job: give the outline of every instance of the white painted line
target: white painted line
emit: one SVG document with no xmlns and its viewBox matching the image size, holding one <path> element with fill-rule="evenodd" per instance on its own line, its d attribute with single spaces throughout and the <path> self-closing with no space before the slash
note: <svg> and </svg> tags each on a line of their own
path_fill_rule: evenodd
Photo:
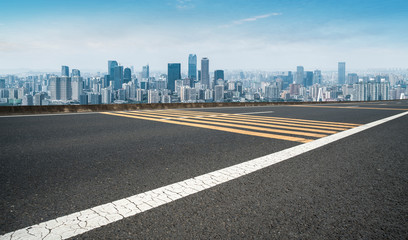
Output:
<svg viewBox="0 0 408 240">
<path fill-rule="evenodd" d="M 235 115 L 246 115 L 249 114 L 247 115 L 252 114 L 257 114 L 268 113 L 272 113 L 275 111 L 265 111 L 263 112 L 255 112 L 241 113 L 235 113 Z"/>
<path fill-rule="evenodd" d="M 48 114 L 39 114 L 21 115 L 12 115 L 0 116 L 0 118 L 7 118 L 24 117 L 38 117 L 55 116 L 60 116 L 75 115 L 92 114 L 97 114 L 100 112 L 82 112 L 80 113 L 66 113 Z"/>
<path fill-rule="evenodd" d="M 400 117 L 408 115 L 408 111 L 393 116 L 338 133 L 307 143 L 293 147 L 268 155 L 222 169 L 152 190 L 98 206 L 68 215 L 44 222 L 0 236 L 0 240 L 35 239 L 65 239 L 79 235 L 86 232 L 157 207 L 176 200 L 210 188 L 267 167 L 294 157 L 352 135 L 363 131 Z"/>
</svg>

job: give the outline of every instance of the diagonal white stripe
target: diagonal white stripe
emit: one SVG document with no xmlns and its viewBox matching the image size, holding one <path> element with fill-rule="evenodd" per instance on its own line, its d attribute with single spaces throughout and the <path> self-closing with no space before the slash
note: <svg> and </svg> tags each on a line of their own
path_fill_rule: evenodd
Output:
<svg viewBox="0 0 408 240">
<path fill-rule="evenodd" d="M 212 172 L 159 188 L 85 210 L 44 222 L 0 236 L 0 240 L 11 239 L 66 239 L 106 225 L 154 208 L 229 181 L 291 158 L 368 129 L 408 114 L 408 112 L 405 112 L 338 133 L 268 155 Z"/>
</svg>

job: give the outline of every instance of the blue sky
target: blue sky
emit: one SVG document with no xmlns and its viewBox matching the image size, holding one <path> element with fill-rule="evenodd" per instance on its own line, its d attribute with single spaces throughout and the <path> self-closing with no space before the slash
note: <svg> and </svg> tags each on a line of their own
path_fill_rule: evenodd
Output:
<svg viewBox="0 0 408 240">
<path fill-rule="evenodd" d="M 196 53 L 199 59 L 207 56 L 210 60 L 210 69 L 233 69 L 294 70 L 298 64 L 308 69 L 319 68 L 325 70 L 336 69 L 337 61 L 346 61 L 349 69 L 408 67 L 408 1 L 353 1 L 311 0 L 307 1 L 213 0 L 165 0 L 145 1 L 119 0 L 115 1 L 91 0 L 84 1 L 72 0 L 14 0 L 0 3 L 0 69 L 14 69 L 23 68 L 36 70 L 49 69 L 58 69 L 63 65 L 90 71 L 106 71 L 107 59 L 115 59 L 125 66 L 134 66 L 138 71 L 142 65 L 149 63 L 152 70 L 165 70 L 168 62 L 181 62 L 185 72 L 188 53 Z"/>
</svg>

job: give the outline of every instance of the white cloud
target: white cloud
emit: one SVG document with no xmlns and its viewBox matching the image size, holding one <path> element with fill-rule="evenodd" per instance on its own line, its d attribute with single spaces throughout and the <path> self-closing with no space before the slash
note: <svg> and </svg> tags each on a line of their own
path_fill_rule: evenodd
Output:
<svg viewBox="0 0 408 240">
<path fill-rule="evenodd" d="M 194 3 L 193 5 L 192 0 L 176 0 L 176 8 L 181 10 L 194 8 Z"/>
<path fill-rule="evenodd" d="M 270 13 L 268 14 L 260 15 L 248 18 L 238 20 L 234 21 L 230 24 L 223 25 L 219 26 L 224 28 L 228 27 L 231 27 L 235 25 L 240 25 L 249 22 L 253 22 L 258 20 L 261 19 L 269 18 L 269 17 L 282 15 L 282 13 Z"/>
</svg>

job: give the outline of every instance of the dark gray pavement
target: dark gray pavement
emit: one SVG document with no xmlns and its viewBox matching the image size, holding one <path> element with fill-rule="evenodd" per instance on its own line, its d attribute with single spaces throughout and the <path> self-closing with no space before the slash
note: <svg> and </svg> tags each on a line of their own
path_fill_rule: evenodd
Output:
<svg viewBox="0 0 408 240">
<path fill-rule="evenodd" d="M 408 237 L 408 117 L 402 117 L 281 163 L 202 192 L 78 236 L 85 239 L 206 238 L 283 238 L 404 239 Z M 300 143 L 142 120 L 99 114 L 80 114 L 55 116 L 0 118 L 0 235 L 5 233 L 68 214 L 143 192 L 294 146 Z M 234 113 L 274 111 L 255 115 L 364 124 L 403 112 L 399 110 L 382 110 L 278 106 L 272 107 L 223 108 L 213 109 L 187 109 L 198 111 Z M 386 104 L 354 104 L 351 106 L 408 109 L 408 102 L 402 101 Z"/>
</svg>

